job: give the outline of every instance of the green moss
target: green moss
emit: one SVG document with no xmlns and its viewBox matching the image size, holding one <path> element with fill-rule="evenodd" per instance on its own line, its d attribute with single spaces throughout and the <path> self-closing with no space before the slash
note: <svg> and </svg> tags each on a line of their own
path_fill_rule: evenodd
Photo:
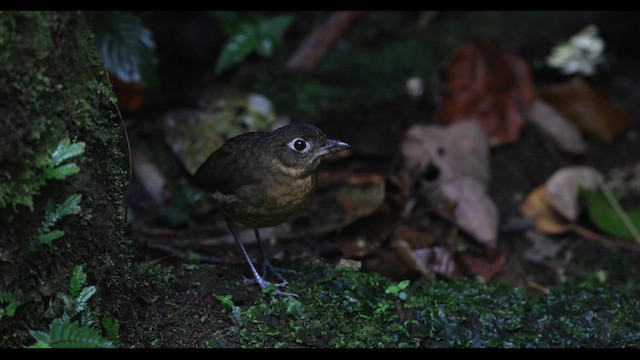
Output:
<svg viewBox="0 0 640 360">
<path fill-rule="evenodd" d="M 316 264 L 306 264 L 300 270 L 305 276 L 292 281 L 286 289 L 298 291 L 299 298 L 263 296 L 257 303 L 246 308 L 236 307 L 229 315 L 235 325 L 227 329 L 226 335 L 217 334 L 215 344 L 238 335 L 241 347 L 527 347 L 634 347 L 640 345 L 640 303 L 608 287 L 585 285 L 558 289 L 548 294 L 527 299 L 519 289 L 500 284 L 483 284 L 473 280 L 443 281 L 410 286 L 406 290 L 406 300 L 391 291 L 384 291 L 399 285 L 379 275 Z"/>
<path fill-rule="evenodd" d="M 137 273 L 140 278 L 140 281 L 145 285 L 150 285 L 159 290 L 165 289 L 174 285 L 176 278 L 172 267 L 166 266 L 159 264 L 150 265 L 146 264 L 140 264 L 137 268 Z"/>
</svg>

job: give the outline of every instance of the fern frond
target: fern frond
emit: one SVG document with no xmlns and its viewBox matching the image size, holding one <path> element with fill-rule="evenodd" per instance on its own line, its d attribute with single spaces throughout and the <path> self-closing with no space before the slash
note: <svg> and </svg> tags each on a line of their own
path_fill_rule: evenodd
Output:
<svg viewBox="0 0 640 360">
<path fill-rule="evenodd" d="M 81 194 L 77 193 L 71 195 L 61 203 L 56 205 L 50 198 L 45 205 L 44 215 L 39 232 L 43 235 L 47 233 L 61 218 L 68 215 L 77 214 L 81 211 L 80 202 L 82 198 Z M 63 235 L 61 235 L 51 240 L 53 240 Z M 40 242 L 46 242 L 41 240 L 40 240 Z"/>
<path fill-rule="evenodd" d="M 69 284 L 69 293 L 72 298 L 76 299 L 80 296 L 87 277 L 82 265 L 76 265 L 72 271 L 72 272 Z"/>
<path fill-rule="evenodd" d="M 110 348 L 114 346 L 110 341 L 104 338 L 94 329 L 90 327 L 81 325 L 76 321 L 68 323 L 70 322 L 53 321 L 50 326 L 49 337 L 48 344 L 53 348 Z"/>
<path fill-rule="evenodd" d="M 47 169 L 45 172 L 45 177 L 48 179 L 54 178 L 53 179 L 61 180 L 71 175 L 78 173 L 81 169 L 74 163 L 70 163 Z"/>
<path fill-rule="evenodd" d="M 78 156 L 84 152 L 86 144 L 84 142 L 80 142 L 70 143 L 70 139 L 66 138 L 60 141 L 57 147 L 51 155 L 52 166 L 58 166 L 64 161 L 72 157 Z"/>
<path fill-rule="evenodd" d="M 79 295 L 77 296 L 76 301 L 75 312 L 78 313 L 83 312 L 87 307 L 87 303 L 90 298 L 95 294 L 96 290 L 95 286 L 91 286 L 83 288 Z"/>
<path fill-rule="evenodd" d="M 50 245 L 55 240 L 65 235 L 64 231 L 60 230 L 55 230 L 41 234 L 37 235 L 37 239 L 41 244 Z"/>
<path fill-rule="evenodd" d="M 114 346 L 119 346 L 120 324 L 118 320 L 114 318 L 107 314 L 102 320 L 102 326 L 104 330 L 106 337 L 111 340 Z"/>
</svg>

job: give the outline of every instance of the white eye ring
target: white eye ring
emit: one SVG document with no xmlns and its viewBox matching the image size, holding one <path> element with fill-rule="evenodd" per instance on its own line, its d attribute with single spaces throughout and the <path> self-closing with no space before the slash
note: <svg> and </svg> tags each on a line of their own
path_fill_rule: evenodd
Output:
<svg viewBox="0 0 640 360">
<path fill-rule="evenodd" d="M 287 145 L 289 148 L 299 153 L 304 154 L 308 152 L 311 148 L 310 144 L 308 142 L 301 138 L 294 138 L 294 139 L 290 141 Z"/>
</svg>

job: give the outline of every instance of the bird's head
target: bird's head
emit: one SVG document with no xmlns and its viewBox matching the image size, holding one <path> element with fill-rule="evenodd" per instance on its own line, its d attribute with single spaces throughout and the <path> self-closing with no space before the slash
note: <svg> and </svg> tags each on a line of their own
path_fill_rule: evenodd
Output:
<svg viewBox="0 0 640 360">
<path fill-rule="evenodd" d="M 323 156 L 327 154 L 344 150 L 350 148 L 348 144 L 337 140 L 327 139 L 326 135 L 319 129 L 313 125 L 303 124 L 291 124 L 273 131 L 270 135 L 268 141 L 270 141 L 274 152 L 272 161 L 275 168 L 290 176 L 297 177 L 303 177 L 307 176 L 316 170 Z"/>
</svg>

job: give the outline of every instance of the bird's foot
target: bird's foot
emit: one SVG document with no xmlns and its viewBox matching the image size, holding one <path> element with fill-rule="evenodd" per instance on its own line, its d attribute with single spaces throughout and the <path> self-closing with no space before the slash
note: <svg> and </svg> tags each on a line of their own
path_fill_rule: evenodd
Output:
<svg viewBox="0 0 640 360">
<path fill-rule="evenodd" d="M 263 290 L 270 286 L 274 286 L 272 291 L 276 294 L 286 296 L 293 296 L 298 297 L 298 295 L 294 293 L 285 292 L 278 289 L 279 287 L 283 287 L 289 283 L 285 280 L 279 283 L 273 283 L 266 280 L 261 276 L 258 275 L 255 279 L 245 279 L 245 283 L 257 283 L 261 288 Z"/>
<path fill-rule="evenodd" d="M 289 269 L 279 268 L 272 265 L 268 260 L 264 260 L 263 263 L 262 276 L 266 278 L 267 272 L 267 271 L 274 275 L 282 282 L 286 284 L 287 282 L 285 278 L 283 277 L 282 273 L 295 274 L 296 272 L 295 270 Z"/>
</svg>

